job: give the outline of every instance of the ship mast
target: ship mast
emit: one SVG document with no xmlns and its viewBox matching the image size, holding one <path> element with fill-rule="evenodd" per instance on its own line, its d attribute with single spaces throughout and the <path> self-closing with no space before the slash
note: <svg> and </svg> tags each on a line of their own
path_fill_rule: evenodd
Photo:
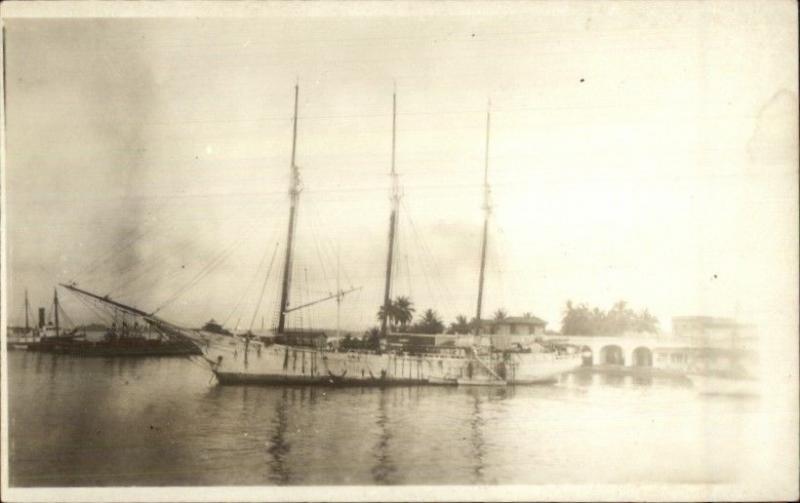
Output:
<svg viewBox="0 0 800 503">
<path fill-rule="evenodd" d="M 26 288 L 25 293 L 25 332 L 27 333 L 29 330 L 29 308 L 28 293 Z"/>
<path fill-rule="evenodd" d="M 482 323 L 481 318 L 486 256 L 488 237 L 488 222 L 491 211 L 490 198 L 490 190 L 488 180 L 489 154 L 490 120 L 490 111 L 487 109 L 486 130 L 485 159 L 484 182 L 484 199 L 483 203 L 484 217 L 482 240 L 480 269 L 476 313 L 476 323 L 475 334 L 480 336 Z"/>
<path fill-rule="evenodd" d="M 57 292 L 57 289 L 54 288 L 54 311 L 55 333 L 57 338 L 60 334 L 59 319 L 59 304 Z"/>
<path fill-rule="evenodd" d="M 291 173 L 290 187 L 289 191 L 290 197 L 290 209 L 287 236 L 287 241 L 284 266 L 281 297 L 279 313 L 279 320 L 277 330 L 279 334 L 284 332 L 287 310 L 289 299 L 289 291 L 291 280 L 292 252 L 295 225 L 299 196 L 301 188 L 299 169 L 296 165 L 295 161 L 296 155 L 297 121 L 299 86 L 296 83 L 295 91 L 291 161 L 290 167 Z"/>
<path fill-rule="evenodd" d="M 399 209 L 400 193 L 398 177 L 395 168 L 396 124 L 396 91 L 393 95 L 392 124 L 391 174 L 392 181 L 391 210 L 389 232 L 389 241 L 387 261 L 383 309 L 383 316 L 381 320 L 381 337 L 385 338 L 387 334 L 387 327 L 390 310 L 391 300 L 391 286 L 396 229 L 397 225 L 397 216 Z"/>
</svg>

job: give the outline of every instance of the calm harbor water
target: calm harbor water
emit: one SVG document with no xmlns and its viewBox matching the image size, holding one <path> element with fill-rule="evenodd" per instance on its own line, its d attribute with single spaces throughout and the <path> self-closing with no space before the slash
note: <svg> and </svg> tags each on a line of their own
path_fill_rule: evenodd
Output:
<svg viewBox="0 0 800 503">
<path fill-rule="evenodd" d="M 761 413 L 759 399 L 700 396 L 684 382 L 582 372 L 566 375 L 555 385 L 500 388 L 426 387 L 389 388 L 219 387 L 200 363 L 184 358 L 98 359 L 9 351 L 10 485 L 21 487 L 48 486 L 92 486 L 325 484 L 644 483 L 697 483 L 734 481 L 750 468 L 757 440 L 749 434 Z"/>
</svg>

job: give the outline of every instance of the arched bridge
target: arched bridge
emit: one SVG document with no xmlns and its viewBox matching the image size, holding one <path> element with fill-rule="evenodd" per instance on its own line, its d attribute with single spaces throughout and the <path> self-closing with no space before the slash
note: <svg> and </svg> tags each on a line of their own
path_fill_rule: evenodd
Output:
<svg viewBox="0 0 800 503">
<path fill-rule="evenodd" d="M 558 336 L 546 336 L 545 340 L 564 342 L 580 347 L 584 357 L 584 365 L 612 365 L 634 367 L 653 367 L 655 360 L 655 350 L 660 349 L 675 349 L 687 346 L 685 342 L 668 336 L 656 335 L 630 334 L 632 335 L 606 336 L 586 336 L 580 335 Z"/>
</svg>

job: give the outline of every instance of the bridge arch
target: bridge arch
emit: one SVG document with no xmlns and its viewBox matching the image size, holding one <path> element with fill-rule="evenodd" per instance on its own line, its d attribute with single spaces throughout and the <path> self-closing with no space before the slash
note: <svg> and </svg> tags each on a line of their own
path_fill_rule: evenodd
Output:
<svg viewBox="0 0 800 503">
<path fill-rule="evenodd" d="M 623 350 L 621 346 L 613 344 L 602 347 L 600 351 L 600 363 L 606 365 L 625 365 L 625 359 Z"/>
<path fill-rule="evenodd" d="M 580 348 L 580 352 L 582 357 L 582 366 L 592 366 L 594 363 L 594 355 L 591 347 L 585 345 Z"/>
<path fill-rule="evenodd" d="M 634 349 L 631 356 L 631 365 L 638 367 L 653 367 L 653 357 L 652 350 L 647 347 L 641 346 Z"/>
</svg>

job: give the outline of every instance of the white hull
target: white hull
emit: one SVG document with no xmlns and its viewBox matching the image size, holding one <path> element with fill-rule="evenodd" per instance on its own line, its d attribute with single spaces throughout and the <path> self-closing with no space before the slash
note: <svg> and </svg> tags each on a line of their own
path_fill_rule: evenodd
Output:
<svg viewBox="0 0 800 503">
<path fill-rule="evenodd" d="M 241 338 L 198 332 L 189 334 L 199 345 L 221 384 L 287 384 L 392 385 L 425 384 L 456 384 L 460 380 L 481 379 L 480 365 L 470 356 L 406 355 L 392 353 L 342 352 L 247 341 Z M 559 374 L 578 368 L 582 362 L 580 354 L 560 355 L 553 353 L 512 353 L 504 356 L 498 353 L 490 363 L 505 366 L 505 379 L 510 385 L 553 381 Z"/>
</svg>

